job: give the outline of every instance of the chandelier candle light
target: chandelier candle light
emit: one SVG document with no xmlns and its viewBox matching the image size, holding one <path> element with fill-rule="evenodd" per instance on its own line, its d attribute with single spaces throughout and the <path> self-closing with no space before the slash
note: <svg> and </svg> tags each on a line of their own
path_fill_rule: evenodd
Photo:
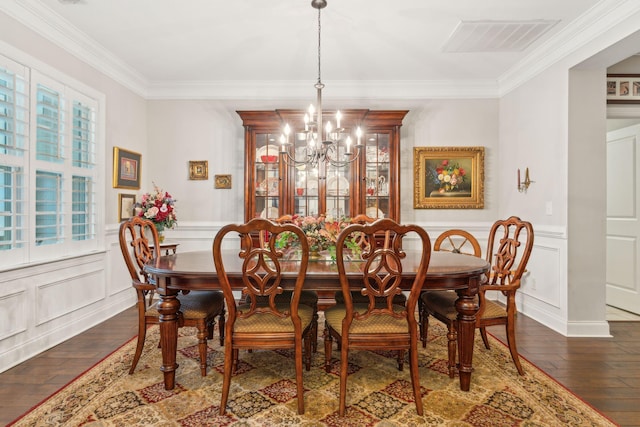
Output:
<svg viewBox="0 0 640 427">
<path fill-rule="evenodd" d="M 295 136 L 305 140 L 304 155 L 297 155 L 295 148 L 295 143 L 290 142 L 292 130 L 288 123 L 284 126 L 283 133 L 280 138 L 280 154 L 286 163 L 293 166 L 308 165 L 313 168 L 318 168 L 318 176 L 323 179 L 326 175 L 326 165 L 330 164 L 336 167 L 343 167 L 356 160 L 360 154 L 363 145 L 361 128 L 357 127 L 355 134 L 356 139 L 355 144 L 350 134 L 341 125 L 342 115 L 340 111 L 336 111 L 336 126 L 334 130 L 331 121 L 327 121 L 323 131 L 322 89 L 325 87 L 321 80 L 321 11 L 327 4 L 326 0 L 311 0 L 312 7 L 318 10 L 318 79 L 314 86 L 317 91 L 316 105 L 311 104 L 304 118 L 304 130 L 295 131 Z"/>
</svg>

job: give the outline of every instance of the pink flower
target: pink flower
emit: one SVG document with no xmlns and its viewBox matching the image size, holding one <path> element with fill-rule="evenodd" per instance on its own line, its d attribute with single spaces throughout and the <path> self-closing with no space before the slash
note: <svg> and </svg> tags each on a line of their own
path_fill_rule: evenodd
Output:
<svg viewBox="0 0 640 427">
<path fill-rule="evenodd" d="M 160 210 L 156 207 L 154 206 L 150 208 L 144 213 L 144 216 L 149 219 L 152 219 L 156 217 L 159 211 Z"/>
</svg>

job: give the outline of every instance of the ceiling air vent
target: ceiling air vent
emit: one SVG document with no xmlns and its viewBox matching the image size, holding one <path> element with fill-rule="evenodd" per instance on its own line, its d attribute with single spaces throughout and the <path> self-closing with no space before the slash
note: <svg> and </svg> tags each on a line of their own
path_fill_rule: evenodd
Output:
<svg viewBox="0 0 640 427">
<path fill-rule="evenodd" d="M 546 20 L 533 20 L 531 21 L 461 21 L 442 49 L 446 52 L 521 52 L 560 21 Z"/>
</svg>

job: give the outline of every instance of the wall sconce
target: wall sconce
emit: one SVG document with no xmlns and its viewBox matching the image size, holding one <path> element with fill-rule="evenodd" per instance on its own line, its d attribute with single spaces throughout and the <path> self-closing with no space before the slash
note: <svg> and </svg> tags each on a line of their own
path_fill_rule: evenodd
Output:
<svg viewBox="0 0 640 427">
<path fill-rule="evenodd" d="M 525 171 L 525 177 L 524 181 L 521 181 L 520 170 L 520 169 L 517 170 L 518 180 L 517 188 L 519 192 L 524 192 L 526 193 L 531 183 L 536 182 L 531 180 L 530 179 L 529 172 L 529 168 L 527 167 Z"/>
</svg>

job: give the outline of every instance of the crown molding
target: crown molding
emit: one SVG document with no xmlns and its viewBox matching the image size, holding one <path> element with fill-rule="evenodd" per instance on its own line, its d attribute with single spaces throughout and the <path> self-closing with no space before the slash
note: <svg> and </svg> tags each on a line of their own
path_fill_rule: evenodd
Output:
<svg viewBox="0 0 640 427">
<path fill-rule="evenodd" d="M 503 96 L 523 84 L 566 57 L 605 34 L 614 42 L 619 40 L 638 29 L 637 24 L 632 25 L 632 29 L 627 30 L 620 24 L 634 15 L 640 13 L 640 3 L 636 0 L 601 0 L 585 13 L 561 30 L 553 37 L 540 45 L 530 54 L 505 73 L 498 79 L 499 85 L 499 96 Z M 595 53 L 591 49 L 580 61 Z M 604 45 L 602 49 L 609 47 Z"/>
<path fill-rule="evenodd" d="M 380 100 L 400 99 L 467 98 L 497 98 L 498 94 L 497 82 L 490 80 L 471 80 L 469 81 L 326 81 L 323 91 L 323 98 L 329 100 L 375 99 Z M 308 100 L 314 86 L 308 81 L 228 81 L 193 82 L 184 82 L 168 83 L 158 82 L 150 85 L 147 92 L 147 99 L 183 99 L 262 100 L 280 99 L 287 100 Z"/>
<path fill-rule="evenodd" d="M 640 3 L 636 0 L 602 0 L 576 20 L 571 23 L 551 39 L 537 47 L 533 52 L 501 76 L 498 80 L 438 81 L 342 81 L 328 82 L 324 94 L 329 99 L 424 99 L 497 98 L 515 89 L 538 74 L 604 33 L 624 33 L 624 29 L 615 28 L 619 23 L 640 11 Z M 0 9 L 10 16 L 135 93 L 147 99 L 308 99 L 311 84 L 307 82 L 291 81 L 266 81 L 150 82 L 139 73 L 37 0 L 8 0 L 0 3 Z"/>
<path fill-rule="evenodd" d="M 36 0 L 3 0 L 0 4 L 0 10 L 37 33 L 60 47 L 82 61 L 93 67 L 140 96 L 145 97 L 148 83 L 144 77 L 105 48 L 86 35 L 43 4 Z"/>
</svg>

